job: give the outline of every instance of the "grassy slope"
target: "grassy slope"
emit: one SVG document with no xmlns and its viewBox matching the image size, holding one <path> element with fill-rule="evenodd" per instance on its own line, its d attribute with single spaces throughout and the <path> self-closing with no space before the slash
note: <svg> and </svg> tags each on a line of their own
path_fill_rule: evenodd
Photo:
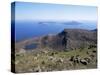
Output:
<svg viewBox="0 0 100 75">
<path fill-rule="evenodd" d="M 78 69 L 83 69 L 94 68 L 98 67 L 95 65 L 97 65 L 96 61 L 97 57 L 96 58 L 96 54 L 95 52 L 95 57 L 88 65 L 84 65 L 79 63 L 80 64 L 73 64 L 73 62 L 69 61 L 69 58 L 72 56 L 80 55 L 81 58 L 89 57 L 89 55 L 85 52 L 89 51 L 87 52 L 92 53 L 92 50 L 96 49 L 95 50 L 97 49 L 95 48 L 91 48 L 93 49 L 85 49 L 79 50 L 81 49 L 74 50 L 67 52 L 62 51 L 62 52 L 47 51 L 47 49 L 45 49 L 43 50 L 48 52 L 47 53 L 41 52 L 43 51 L 39 52 L 31 52 L 33 51 L 22 53 L 16 53 L 15 60 L 15 66 L 16 72 L 31 72 L 46 71 L 55 71 L 60 70 L 58 71 L 63 70 Z M 62 59 L 63 61 L 62 63 L 60 60 L 60 62 L 57 60 Z M 54 53 L 56 54 L 51 54 Z M 51 59 L 52 57 L 52 61 Z"/>
</svg>

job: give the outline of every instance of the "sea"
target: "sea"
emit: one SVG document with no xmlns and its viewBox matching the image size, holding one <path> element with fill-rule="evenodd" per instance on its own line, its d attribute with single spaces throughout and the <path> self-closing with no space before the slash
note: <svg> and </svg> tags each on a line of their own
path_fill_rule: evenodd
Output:
<svg viewBox="0 0 100 75">
<path fill-rule="evenodd" d="M 26 21 L 21 22 L 21 21 L 18 22 L 19 21 L 15 22 L 15 37 L 16 41 L 15 39 L 16 42 L 32 38 L 37 37 L 38 37 L 50 34 L 56 34 L 64 30 L 65 29 L 81 29 L 92 30 L 97 28 L 97 22 L 90 21 L 92 22 L 88 21 L 84 21 L 77 23 L 76 21 L 75 25 L 73 21 L 73 23 L 61 22 L 52 22 L 51 21 L 49 22 L 50 21 L 46 22 L 42 21 L 44 22 L 40 21 L 32 21 L 30 22 L 29 20 L 28 22 Z"/>
</svg>

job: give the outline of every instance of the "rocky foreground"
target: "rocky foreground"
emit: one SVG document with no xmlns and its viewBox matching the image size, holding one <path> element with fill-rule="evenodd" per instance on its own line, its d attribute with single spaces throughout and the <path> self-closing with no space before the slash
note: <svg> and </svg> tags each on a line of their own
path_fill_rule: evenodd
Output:
<svg viewBox="0 0 100 75">
<path fill-rule="evenodd" d="M 68 70 L 83 69 L 88 69 L 97 68 L 97 52 L 96 48 L 92 48 L 88 49 L 87 48 L 74 50 L 66 52 L 64 51 L 51 51 L 50 49 L 46 48 L 45 49 L 41 49 L 41 51 L 25 51 L 18 53 L 16 53 L 15 58 L 15 72 L 17 73 L 32 72 L 41 72 L 56 71 Z"/>
</svg>

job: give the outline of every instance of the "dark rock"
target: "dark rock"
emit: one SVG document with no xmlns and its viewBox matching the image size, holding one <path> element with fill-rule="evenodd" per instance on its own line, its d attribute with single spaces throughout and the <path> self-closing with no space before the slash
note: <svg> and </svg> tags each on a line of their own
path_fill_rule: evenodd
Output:
<svg viewBox="0 0 100 75">
<path fill-rule="evenodd" d="M 91 52 L 95 53 L 98 51 L 94 50 Z"/>
<path fill-rule="evenodd" d="M 74 60 L 74 56 L 70 56 L 72 57 L 68 60 L 73 61 Z"/>
<path fill-rule="evenodd" d="M 90 57 L 87 57 L 83 59 L 86 60 L 89 64 L 91 60 L 91 58 Z"/>
<path fill-rule="evenodd" d="M 87 65 L 88 63 L 86 60 L 82 59 L 81 58 L 80 63 L 84 64 L 82 65 Z"/>
</svg>

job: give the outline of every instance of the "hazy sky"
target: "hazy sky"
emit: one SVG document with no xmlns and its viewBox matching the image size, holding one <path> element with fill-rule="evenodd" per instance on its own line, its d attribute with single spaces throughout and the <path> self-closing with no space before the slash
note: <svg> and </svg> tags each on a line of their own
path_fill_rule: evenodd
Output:
<svg viewBox="0 0 100 75">
<path fill-rule="evenodd" d="M 68 5 L 54 4 L 37 3 L 33 3 L 21 2 L 16 2 L 15 11 L 15 20 L 20 21 L 27 21 L 25 20 L 29 21 L 32 20 L 32 21 L 36 20 L 37 22 L 37 20 L 42 21 L 63 21 L 74 20 L 76 21 L 79 20 L 77 21 L 82 20 L 91 20 L 89 21 L 94 20 L 96 21 L 97 19 L 97 7 L 85 6 Z"/>
</svg>

